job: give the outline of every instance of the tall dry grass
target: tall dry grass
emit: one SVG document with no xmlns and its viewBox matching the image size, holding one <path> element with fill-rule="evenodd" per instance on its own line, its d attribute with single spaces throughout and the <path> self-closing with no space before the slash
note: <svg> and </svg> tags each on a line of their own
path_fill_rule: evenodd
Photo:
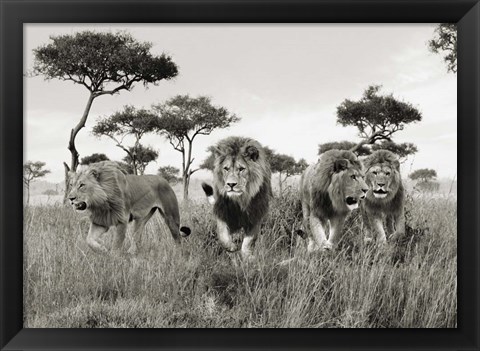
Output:
<svg viewBox="0 0 480 351">
<path fill-rule="evenodd" d="M 305 242 L 290 233 L 298 224 L 295 193 L 273 199 L 269 217 L 262 229 L 262 235 L 256 245 L 256 263 L 244 264 L 236 254 L 228 254 L 219 248 L 214 235 L 214 221 L 209 206 L 200 202 L 182 205 L 182 222 L 191 226 L 194 232 L 177 247 L 166 231 L 162 219 L 157 214 L 148 224 L 139 255 L 100 256 L 90 251 L 84 241 L 88 228 L 88 220 L 61 205 L 24 208 L 24 327 L 348 327 L 457 327 L 457 283 L 456 198 L 410 197 L 407 206 L 408 237 L 383 249 L 363 245 L 361 238 L 361 222 L 355 214 L 348 221 L 346 237 L 340 250 L 312 255 L 305 255 Z M 292 257 L 296 257 L 287 264 L 278 264 Z"/>
</svg>

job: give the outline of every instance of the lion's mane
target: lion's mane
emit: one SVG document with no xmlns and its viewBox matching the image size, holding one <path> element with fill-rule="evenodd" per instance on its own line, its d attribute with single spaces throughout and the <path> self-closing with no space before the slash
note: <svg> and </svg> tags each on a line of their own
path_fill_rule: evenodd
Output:
<svg viewBox="0 0 480 351">
<path fill-rule="evenodd" d="M 269 201 L 272 195 L 271 182 L 271 171 L 263 147 L 256 141 L 250 138 L 238 137 L 229 137 L 219 142 L 215 148 L 214 185 L 217 196 L 214 206 L 214 214 L 219 218 L 227 223 L 231 231 L 236 231 L 242 228 L 249 230 L 259 223 L 268 211 Z M 248 168 L 249 178 L 245 190 L 243 194 L 234 198 L 227 197 L 219 191 L 224 185 L 222 170 L 221 166 L 227 157 L 238 158 L 243 158 Z M 249 155 L 253 152 L 258 153 L 256 160 L 250 160 Z"/>
<path fill-rule="evenodd" d="M 404 203 L 405 192 L 400 173 L 400 166 L 397 155 L 388 150 L 377 150 L 377 151 L 368 156 L 363 162 L 368 174 L 368 170 L 375 165 L 386 164 L 392 169 L 393 174 L 390 185 L 391 193 L 385 198 L 376 198 L 372 196 L 367 196 L 364 203 L 367 207 L 373 211 L 378 211 L 393 212 L 398 210 Z"/>
<path fill-rule="evenodd" d="M 334 203 L 339 204 L 344 204 L 344 199 L 340 198 L 341 190 L 343 185 L 341 177 L 334 177 L 335 171 L 335 162 L 342 159 L 348 160 L 351 167 L 361 170 L 362 165 L 353 152 L 346 150 L 328 150 L 321 155 L 319 162 L 315 165 L 310 166 L 312 167 L 307 178 L 302 181 L 311 181 L 311 186 L 310 191 L 314 210 L 319 218 L 333 218 L 337 212 L 340 205 L 334 207 Z M 302 196 L 309 196 L 303 192 Z"/>
<path fill-rule="evenodd" d="M 127 222 L 128 218 L 125 213 L 126 189 L 127 186 L 125 174 L 117 163 L 110 161 L 102 161 L 91 165 L 81 170 L 76 178 L 79 179 L 82 174 L 86 176 L 82 180 L 93 190 L 88 192 L 89 208 L 91 220 L 95 224 L 107 227 Z"/>
</svg>

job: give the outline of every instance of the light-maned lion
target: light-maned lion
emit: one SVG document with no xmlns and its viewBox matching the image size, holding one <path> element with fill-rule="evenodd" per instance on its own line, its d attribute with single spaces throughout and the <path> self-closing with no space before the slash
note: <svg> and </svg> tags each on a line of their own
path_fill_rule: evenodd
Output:
<svg viewBox="0 0 480 351">
<path fill-rule="evenodd" d="M 106 253 L 107 249 L 101 241 L 101 236 L 108 231 L 110 227 L 116 226 L 116 233 L 113 248 L 120 249 L 124 241 L 128 222 L 133 221 L 134 228 L 130 247 L 127 253 L 136 254 L 138 240 L 147 222 L 157 210 L 161 213 L 175 241 L 178 242 L 180 236 L 187 236 L 191 233 L 188 227 L 179 227 L 180 219 L 177 197 L 166 180 L 159 176 L 153 175 L 144 175 L 140 176 L 125 174 L 117 163 L 110 161 L 102 161 L 88 166 L 77 173 L 71 173 L 71 190 L 68 197 L 73 208 L 78 212 L 88 211 L 91 222 L 91 226 L 86 239 L 88 245 L 96 252 Z"/>
<path fill-rule="evenodd" d="M 345 219 L 349 212 L 358 207 L 360 200 L 364 198 L 368 188 L 365 182 L 361 163 L 352 152 L 344 150 L 330 150 L 322 154 L 318 162 L 308 167 L 304 172 L 301 178 L 300 185 L 303 219 L 303 226 L 307 233 L 307 248 L 309 252 L 320 249 L 329 249 L 335 246 L 340 240 Z M 327 223 L 330 224 L 329 236 L 327 241 L 326 232 Z"/>
<path fill-rule="evenodd" d="M 405 192 L 402 182 L 400 172 L 400 164 L 396 155 L 388 150 L 378 150 L 370 155 L 363 161 L 366 169 L 366 180 L 369 187 L 370 188 L 362 205 L 362 213 L 365 225 L 368 232 L 366 239 L 367 241 L 376 239 L 378 243 L 385 243 L 388 235 L 394 234 L 394 237 L 401 237 L 405 232 L 404 197 Z M 386 222 L 387 233 L 384 229 L 383 222 Z"/>
<path fill-rule="evenodd" d="M 214 168 L 214 187 L 202 182 L 202 186 L 209 200 L 213 205 L 213 209 L 217 222 L 217 236 L 219 241 L 228 252 L 238 251 L 237 245 L 233 242 L 231 234 L 243 229 L 245 233 L 241 247 L 242 258 L 253 259 L 252 249 L 259 234 L 262 221 L 268 211 L 269 202 L 272 195 L 270 167 L 263 148 L 258 142 L 250 138 L 238 137 L 229 137 L 219 142 L 213 149 L 215 157 Z"/>
</svg>

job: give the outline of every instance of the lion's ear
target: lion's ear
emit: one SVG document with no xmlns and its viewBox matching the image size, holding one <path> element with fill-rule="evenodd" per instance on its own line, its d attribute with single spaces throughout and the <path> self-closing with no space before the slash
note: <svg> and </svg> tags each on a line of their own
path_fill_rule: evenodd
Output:
<svg viewBox="0 0 480 351">
<path fill-rule="evenodd" d="M 98 169 L 93 168 L 91 169 L 90 169 L 88 174 L 92 176 L 97 180 L 99 179 L 100 175 L 100 173 Z"/>
<path fill-rule="evenodd" d="M 208 149 L 211 151 L 215 158 L 219 157 L 221 154 L 221 149 L 217 146 L 213 145 L 215 146 L 212 146 Z"/>
<path fill-rule="evenodd" d="M 339 160 L 335 160 L 334 165 L 334 172 L 340 172 L 348 168 L 348 160 L 346 159 L 337 159 Z"/>
<path fill-rule="evenodd" d="M 251 160 L 256 161 L 258 160 L 259 156 L 259 151 L 256 146 L 251 145 L 249 146 L 247 146 L 244 153 L 244 157 L 250 158 Z"/>
<path fill-rule="evenodd" d="M 396 170 L 399 171 L 400 171 L 400 163 L 398 159 L 396 160 L 392 163 Z"/>
</svg>

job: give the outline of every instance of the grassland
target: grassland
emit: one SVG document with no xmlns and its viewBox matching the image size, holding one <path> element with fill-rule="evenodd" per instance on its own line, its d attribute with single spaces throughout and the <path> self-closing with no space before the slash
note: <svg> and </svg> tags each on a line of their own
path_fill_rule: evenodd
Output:
<svg viewBox="0 0 480 351">
<path fill-rule="evenodd" d="M 256 247 L 256 263 L 244 264 L 236 254 L 228 254 L 219 248 L 214 235 L 214 223 L 209 206 L 202 201 L 181 204 L 182 221 L 195 231 L 179 245 L 175 246 L 158 214 L 151 219 L 143 236 L 139 256 L 101 256 L 93 253 L 84 243 L 89 224 L 87 219 L 60 205 L 25 206 L 24 224 L 24 327 L 321 327 L 382 327 L 429 328 L 457 326 L 457 199 L 450 197 L 410 197 L 407 206 L 408 236 L 402 241 L 382 249 L 364 245 L 361 240 L 362 224 L 355 214 L 350 218 L 344 243 L 338 251 L 305 255 L 305 242 L 290 233 L 298 224 L 295 194 L 289 193 L 273 200 L 270 213 Z M 292 257 L 296 257 L 287 264 L 278 263 Z"/>
</svg>

